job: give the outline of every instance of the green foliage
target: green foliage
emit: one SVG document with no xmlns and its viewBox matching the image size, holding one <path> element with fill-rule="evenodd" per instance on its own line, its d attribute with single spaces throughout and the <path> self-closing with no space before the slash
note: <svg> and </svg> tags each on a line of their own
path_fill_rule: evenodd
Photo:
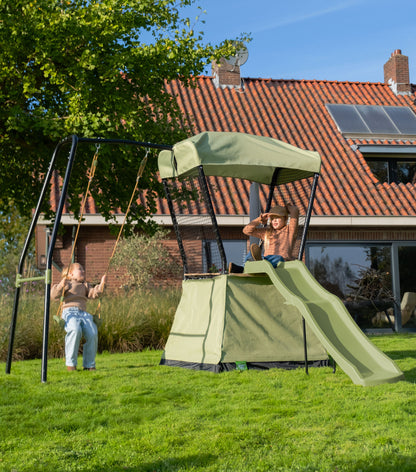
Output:
<svg viewBox="0 0 416 472">
<path fill-rule="evenodd" d="M 182 264 L 175 258 L 171 255 L 169 251 L 163 243 L 165 236 L 165 232 L 158 230 L 154 235 L 150 236 L 143 234 L 132 236 L 120 241 L 118 245 L 117 250 L 112 260 L 112 264 L 117 268 L 124 268 L 129 279 L 126 289 L 134 288 L 145 289 L 150 288 L 161 281 L 172 282 L 172 279 L 177 280 L 182 271 Z"/>
<path fill-rule="evenodd" d="M 30 223 L 29 218 L 20 216 L 12 201 L 4 211 L 0 211 L 0 296 L 11 293 L 14 289 L 15 278 L 20 260 L 20 257 Z M 37 275 L 37 270 L 33 269 L 34 255 L 34 249 L 32 243 L 28 249 L 27 257 L 24 269 L 27 277 Z M 25 286 L 25 290 L 29 287 Z M 31 285 L 31 292 L 33 287 Z"/>
<path fill-rule="evenodd" d="M 415 335 L 374 337 L 374 343 L 394 358 L 405 374 L 407 381 L 364 388 L 353 384 L 339 368 L 335 374 L 328 368 L 310 369 L 307 376 L 303 370 L 235 371 L 220 374 L 159 366 L 161 351 L 147 351 L 129 354 L 102 354 L 97 357 L 97 372 L 67 372 L 62 359 L 51 360 L 48 364 L 48 381 L 46 385 L 40 382 L 40 360 L 13 363 L 11 375 L 0 374 L 0 469 L 5 471 L 34 472 L 56 471 L 101 472 L 186 472 L 260 472 L 264 471 L 283 472 L 414 472 L 416 461 L 414 443 L 416 424 L 414 397 L 416 360 L 414 354 Z"/>
<path fill-rule="evenodd" d="M 85 137 L 125 138 L 141 141 L 172 144 L 188 132 L 174 99 L 166 93 L 165 83 L 175 79 L 192 87 L 192 78 L 201 73 L 212 59 L 235 53 L 236 45 L 227 40 L 218 45 L 203 42 L 203 32 L 195 29 L 202 23 L 200 19 L 193 21 L 185 15 L 195 0 L 99 0 L 0 0 L 0 152 L 3 158 L 0 173 L 0 212 L 9 199 L 13 199 L 22 214 L 28 214 L 38 198 L 42 175 L 46 172 L 54 146 L 64 137 L 73 134 Z M 93 191 L 103 215 L 108 216 L 111 209 L 122 207 L 126 200 L 125 189 L 131 189 L 138 163 L 138 152 L 127 153 L 114 145 L 103 150 Z M 72 177 L 75 183 L 70 190 L 69 204 L 76 212 L 79 207 L 79 195 L 84 190 L 83 181 L 90 161 L 89 152 L 81 150 Z M 150 189 L 147 197 L 152 211 L 152 201 L 158 188 L 155 176 L 156 160 L 152 159 L 142 188 Z M 137 206 L 131 215 L 132 219 L 146 215 L 144 206 Z M 66 164 L 65 155 L 58 166 L 61 172 Z"/>
</svg>

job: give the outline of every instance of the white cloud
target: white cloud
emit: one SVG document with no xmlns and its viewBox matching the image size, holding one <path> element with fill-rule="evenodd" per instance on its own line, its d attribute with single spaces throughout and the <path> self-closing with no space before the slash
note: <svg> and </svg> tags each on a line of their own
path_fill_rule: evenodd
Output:
<svg viewBox="0 0 416 472">
<path fill-rule="evenodd" d="M 252 31 L 252 33 L 258 33 L 272 30 L 281 27 L 299 23 L 310 20 L 315 18 L 320 17 L 352 7 L 361 2 L 359 1 L 350 1 L 352 0 L 333 5 L 329 7 L 314 11 L 309 12 L 295 16 L 281 19 L 273 23 L 268 24 L 257 28 Z"/>
</svg>

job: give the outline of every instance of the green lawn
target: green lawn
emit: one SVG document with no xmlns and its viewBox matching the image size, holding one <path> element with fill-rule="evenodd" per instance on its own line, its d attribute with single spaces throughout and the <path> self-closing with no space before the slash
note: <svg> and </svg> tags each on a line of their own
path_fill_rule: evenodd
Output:
<svg viewBox="0 0 416 472">
<path fill-rule="evenodd" d="M 11 375 L 4 374 L 5 364 L 0 365 L 0 471 L 81 471 L 85 472 L 114 471 L 345 471 L 416 471 L 416 335 L 397 335 L 372 338 L 375 344 L 394 359 L 405 374 L 406 381 L 373 387 L 355 386 L 339 368 L 334 375 L 331 369 L 311 369 L 308 377 L 303 370 L 291 371 L 280 370 L 232 372 L 216 374 L 159 366 L 160 351 L 119 354 L 102 354 L 97 357 L 97 371 L 66 372 L 63 360 L 55 359 L 48 361 L 48 383 L 40 383 L 41 362 L 37 360 L 13 362 Z"/>
</svg>

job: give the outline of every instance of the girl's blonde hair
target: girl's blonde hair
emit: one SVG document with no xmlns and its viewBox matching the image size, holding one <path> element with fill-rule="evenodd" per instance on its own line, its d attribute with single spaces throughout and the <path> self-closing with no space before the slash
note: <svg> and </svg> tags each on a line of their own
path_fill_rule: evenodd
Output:
<svg viewBox="0 0 416 472">
<path fill-rule="evenodd" d="M 69 266 L 62 270 L 61 275 L 62 279 L 64 279 L 68 278 L 69 273 L 72 271 L 73 266 L 77 265 L 82 267 L 83 266 L 79 263 L 75 262 L 74 263 L 70 263 Z"/>
</svg>

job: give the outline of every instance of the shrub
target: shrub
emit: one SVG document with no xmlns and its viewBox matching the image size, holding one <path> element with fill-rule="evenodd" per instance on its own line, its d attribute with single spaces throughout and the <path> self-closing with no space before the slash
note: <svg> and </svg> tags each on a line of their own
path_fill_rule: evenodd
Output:
<svg viewBox="0 0 416 472">
<path fill-rule="evenodd" d="M 166 233 L 160 230 L 152 236 L 144 235 L 134 235 L 120 241 L 115 254 L 112 259 L 112 263 L 116 268 L 125 270 L 128 277 L 128 281 L 126 289 L 135 288 L 142 290 L 151 288 L 163 281 L 167 281 L 178 278 L 182 271 L 182 267 L 172 255 L 163 243 Z"/>
<path fill-rule="evenodd" d="M 138 290 L 131 291 L 127 296 L 107 296 L 102 299 L 101 310 L 102 324 L 99 329 L 99 351 L 118 352 L 131 352 L 146 349 L 162 349 L 168 337 L 176 308 L 180 298 L 180 290 L 172 287 L 168 289 Z M 17 322 L 13 353 L 13 360 L 41 358 L 42 352 L 44 299 L 38 296 L 31 297 L 26 296 L 21 299 Z M 0 297 L 0 361 L 5 361 L 7 357 L 9 330 L 12 308 L 12 302 L 11 297 Z M 50 313 L 50 325 L 48 351 L 48 357 L 64 357 L 64 342 L 65 332 L 52 320 L 58 309 L 58 303 L 52 303 Z M 88 309 L 91 313 L 95 313 L 96 301 L 89 301 Z"/>
</svg>

